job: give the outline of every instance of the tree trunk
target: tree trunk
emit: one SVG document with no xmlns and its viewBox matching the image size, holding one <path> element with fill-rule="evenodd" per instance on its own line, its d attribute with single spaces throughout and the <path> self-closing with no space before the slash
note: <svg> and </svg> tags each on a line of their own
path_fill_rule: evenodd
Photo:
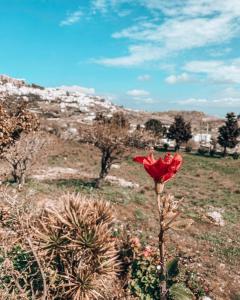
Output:
<svg viewBox="0 0 240 300">
<path fill-rule="evenodd" d="M 111 165 L 111 159 L 110 161 L 111 156 L 110 152 L 107 150 L 102 152 L 101 165 L 101 170 L 98 178 L 97 178 L 95 186 L 98 188 L 100 188 L 105 179 L 109 172 Z"/>
<path fill-rule="evenodd" d="M 176 142 L 175 149 L 175 151 L 179 151 L 180 150 L 180 146 L 179 142 Z"/>
<path fill-rule="evenodd" d="M 226 157 L 227 153 L 227 147 L 225 145 L 223 153 L 223 157 Z"/>
<path fill-rule="evenodd" d="M 23 174 L 22 172 L 19 178 L 19 184 L 21 187 L 25 185 L 26 180 L 25 171 Z"/>
<path fill-rule="evenodd" d="M 19 183 L 19 176 L 17 174 L 17 166 L 13 165 L 13 167 L 12 165 L 13 169 L 11 173 L 13 178 L 13 182 L 15 183 Z"/>
</svg>

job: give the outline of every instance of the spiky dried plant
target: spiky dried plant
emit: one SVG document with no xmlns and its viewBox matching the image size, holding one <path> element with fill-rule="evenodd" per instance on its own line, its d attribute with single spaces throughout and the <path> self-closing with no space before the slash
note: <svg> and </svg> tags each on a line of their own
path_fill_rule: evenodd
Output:
<svg viewBox="0 0 240 300">
<path fill-rule="evenodd" d="M 101 200 L 88 199 L 78 195 L 68 194 L 61 199 L 65 205 L 61 211 L 45 209 L 40 219 L 33 226 L 34 233 L 32 238 L 37 249 L 38 254 L 47 275 L 48 293 L 55 299 L 74 299 L 72 300 L 104 299 L 107 290 L 111 294 L 112 287 L 119 268 L 119 264 L 117 260 L 117 252 L 114 240 L 112 236 L 112 225 L 113 219 L 112 210 L 109 204 Z"/>
</svg>

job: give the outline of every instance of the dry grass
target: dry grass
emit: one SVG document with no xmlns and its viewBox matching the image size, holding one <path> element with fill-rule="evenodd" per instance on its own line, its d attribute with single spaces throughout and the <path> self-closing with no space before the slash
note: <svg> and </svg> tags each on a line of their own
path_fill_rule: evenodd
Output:
<svg viewBox="0 0 240 300">
<path fill-rule="evenodd" d="M 191 229 L 186 233 L 175 233 L 171 234 L 168 251 L 173 254 L 177 253 L 190 258 L 192 262 L 189 267 L 208 278 L 210 289 L 210 295 L 219 300 L 234 299 L 234 295 L 237 295 L 240 278 L 238 264 L 240 257 L 239 225 L 240 211 L 239 201 L 240 189 L 240 161 L 229 158 L 224 159 L 204 157 L 191 154 L 184 154 L 184 163 L 182 169 L 173 180 L 166 184 L 166 190 L 174 194 L 177 199 L 184 197 L 184 204 L 182 211 L 195 221 Z M 94 197 L 102 197 L 112 202 L 116 208 L 117 216 L 124 224 L 129 224 L 131 231 L 149 243 L 156 243 L 155 236 L 158 229 L 154 198 L 153 183 L 141 166 L 133 163 L 130 157 L 137 153 L 132 153 L 132 155 L 125 158 L 119 169 L 111 169 L 111 174 L 140 184 L 140 188 L 137 190 L 106 184 L 99 190 L 94 189 L 90 182 L 92 178 L 70 177 L 66 176 L 58 180 L 39 182 L 32 180 L 28 181 L 25 189 L 19 194 L 23 196 L 30 191 L 34 193 L 36 201 L 43 205 L 46 199 L 53 199 L 57 204 L 59 195 L 64 191 L 77 192 Z M 93 147 L 71 143 L 62 143 L 50 155 L 45 167 L 56 166 L 78 168 L 80 172 L 87 172 L 98 175 L 99 171 L 99 154 Z M 224 209 L 223 214 L 226 226 L 220 227 L 209 222 L 204 216 L 211 209 Z"/>
</svg>

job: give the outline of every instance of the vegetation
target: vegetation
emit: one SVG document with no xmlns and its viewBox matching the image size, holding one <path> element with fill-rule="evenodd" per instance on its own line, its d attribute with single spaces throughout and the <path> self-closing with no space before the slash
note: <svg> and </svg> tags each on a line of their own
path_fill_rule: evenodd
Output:
<svg viewBox="0 0 240 300">
<path fill-rule="evenodd" d="M 223 156 L 226 156 L 227 152 L 227 148 L 234 148 L 238 143 L 239 142 L 238 139 L 240 136 L 240 127 L 239 129 L 237 118 L 235 114 L 233 113 L 228 113 L 226 116 L 226 118 L 225 125 L 219 128 L 219 131 L 218 142 L 223 148 Z"/>
<path fill-rule="evenodd" d="M 170 127 L 167 133 L 167 137 L 170 139 L 175 140 L 176 143 L 175 150 L 179 150 L 182 143 L 185 143 L 189 141 L 192 137 L 191 129 L 191 125 L 190 122 L 185 122 L 185 121 L 182 116 L 179 115 L 175 117 L 175 121 L 174 122 Z"/>
<path fill-rule="evenodd" d="M 177 300 L 200 299 L 205 294 L 217 299 L 228 299 L 237 295 L 236 284 L 239 278 L 237 264 L 240 257 L 240 241 L 238 237 L 240 167 L 237 152 L 224 159 L 207 155 L 196 155 L 186 148 L 183 158 L 184 163 L 176 179 L 172 178 L 181 166 L 182 158 L 178 152 L 173 158 L 169 153 L 163 158 L 156 161 L 152 155 L 153 147 L 149 157 L 139 156 L 134 160 L 142 163 L 154 182 L 132 161 L 132 155 L 127 150 L 131 147 L 132 152 L 140 151 L 140 155 L 146 154 L 133 147 L 152 140 L 144 137 L 140 128 L 136 135 L 129 133 L 129 122 L 122 113 L 110 117 L 100 114 L 96 117 L 93 126 L 80 127 L 79 136 L 80 145 L 75 141 L 61 142 L 52 150 L 47 143 L 49 157 L 42 166 L 43 180 L 27 179 L 24 187 L 16 193 L 15 186 L 2 184 L 0 196 L 0 299 L 23 300 L 36 299 L 84 299 L 104 299 L 108 300 L 129 299 L 158 299 Z M 36 175 L 29 167 L 37 160 L 43 157 L 41 134 L 35 130 L 38 128 L 32 125 L 28 128 L 23 126 L 18 133 L 3 146 L 6 160 L 1 162 L 1 170 L 11 167 L 12 173 L 20 183 L 26 174 Z M 133 184 L 128 187 L 121 185 L 121 181 L 112 183 L 107 182 L 97 190 L 91 179 L 98 171 L 98 163 L 101 159 L 100 183 L 105 178 L 114 162 L 121 161 L 121 167 L 112 168 L 112 175 L 119 179 L 123 178 Z M 190 136 L 189 128 L 183 119 L 185 133 L 178 144 L 186 143 L 186 135 Z M 218 224 L 208 213 L 213 212 L 222 218 L 223 225 Z M 66 170 L 77 170 L 77 173 L 61 173 L 61 169 Z M 6 115 L 16 117 L 16 113 L 6 109 Z M 54 167 L 59 167 L 57 174 L 51 173 Z M 3 131 L 11 125 L 6 123 Z M 163 190 L 164 182 L 168 193 Z M 189 228 L 193 219 L 195 224 Z"/>
<path fill-rule="evenodd" d="M 162 138 L 166 133 L 166 127 L 164 127 L 160 121 L 156 119 L 149 119 L 145 124 L 145 128 L 148 132 L 149 131 L 154 134 L 156 138 Z"/>
<path fill-rule="evenodd" d="M 101 151 L 101 165 L 100 172 L 99 176 L 96 181 L 96 187 L 100 187 L 102 183 L 108 174 L 112 165 L 112 164 L 120 162 L 128 146 L 134 145 L 134 141 L 135 137 L 131 136 L 129 132 L 129 123 L 124 114 L 122 113 L 114 113 L 112 117 L 107 117 L 102 114 L 97 115 L 94 123 L 92 126 L 80 128 L 79 135 L 80 133 L 79 141 L 82 143 L 88 143 L 92 144 Z"/>
<path fill-rule="evenodd" d="M 43 156 L 44 145 L 46 147 L 46 138 L 43 133 L 31 133 L 25 134 L 23 133 L 19 139 L 11 146 L 9 147 L 8 151 L 3 154 L 3 157 L 7 162 L 10 165 L 13 182 L 18 184 L 21 188 L 25 183 L 26 177 L 30 171 L 31 167 L 39 160 L 39 156 Z"/>
<path fill-rule="evenodd" d="M 35 131 L 39 128 L 39 121 L 37 117 L 32 113 L 28 111 L 27 106 L 25 102 L 22 102 L 14 107 L 10 107 L 3 103 L 0 104 L 0 149 L 1 153 L 9 147 L 9 146 L 14 144 L 20 137 L 23 132 L 27 133 Z"/>
</svg>

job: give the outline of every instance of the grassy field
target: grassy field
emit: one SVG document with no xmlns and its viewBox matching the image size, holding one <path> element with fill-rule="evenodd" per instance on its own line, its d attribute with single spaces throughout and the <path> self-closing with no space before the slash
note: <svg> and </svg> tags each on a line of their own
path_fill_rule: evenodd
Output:
<svg viewBox="0 0 240 300">
<path fill-rule="evenodd" d="M 184 162 L 181 170 L 173 180 L 166 184 L 165 191 L 174 194 L 177 199 L 184 198 L 182 205 L 182 216 L 193 219 L 194 223 L 187 232 L 171 232 L 167 244 L 169 253 L 183 256 L 188 259 L 189 268 L 199 277 L 203 277 L 209 286 L 210 295 L 216 300 L 240 299 L 240 234 L 240 160 L 204 157 L 192 154 L 183 154 Z M 94 189 L 92 179 L 97 176 L 99 169 L 99 155 L 94 148 L 87 146 L 82 146 L 67 143 L 56 149 L 41 168 L 49 168 L 59 166 L 63 168 L 74 168 L 79 170 L 79 174 L 68 176 L 63 175 L 53 181 L 47 178 L 42 181 L 32 179 L 28 180 L 27 184 L 22 194 L 31 191 L 37 204 L 41 205 L 47 199 L 57 200 L 59 195 L 66 192 L 78 192 L 95 197 L 101 197 L 112 203 L 119 221 L 130 227 L 133 233 L 141 237 L 144 242 L 151 244 L 156 242 L 156 234 L 158 229 L 157 220 L 157 213 L 152 181 L 142 167 L 131 160 L 135 154 L 143 154 L 144 152 L 132 153 L 126 156 L 119 168 L 111 170 L 110 174 L 140 184 L 138 189 L 125 188 L 107 183 L 100 189 Z M 225 226 L 218 226 L 205 216 L 211 210 L 219 211 L 222 215 L 225 222 Z M 156 152 L 156 156 L 165 154 Z M 81 176 L 87 172 L 90 176 Z"/>
</svg>

